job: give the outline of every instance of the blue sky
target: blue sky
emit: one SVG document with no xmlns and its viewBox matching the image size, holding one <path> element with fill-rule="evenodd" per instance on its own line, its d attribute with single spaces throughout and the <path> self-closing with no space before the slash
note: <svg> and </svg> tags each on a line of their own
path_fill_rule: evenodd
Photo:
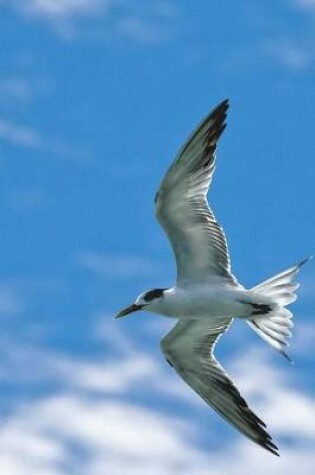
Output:
<svg viewBox="0 0 315 475">
<path fill-rule="evenodd" d="M 315 407 L 313 374 L 314 310 L 314 262 L 309 263 L 300 275 L 300 299 L 294 306 L 296 328 L 291 351 L 295 364 L 290 366 L 238 321 L 216 352 L 252 407 L 266 422 L 282 453 L 280 460 L 259 449 L 224 423 L 181 382 L 164 361 L 158 342 L 173 323 L 145 313 L 117 323 L 111 317 L 145 289 L 171 285 L 176 272 L 169 244 L 154 218 L 153 197 L 165 170 L 190 131 L 210 109 L 227 96 L 231 102 L 227 129 L 219 144 L 217 170 L 209 199 L 227 234 L 235 274 L 248 287 L 313 253 L 315 240 L 314 195 L 314 82 L 315 0 L 221 2 L 96 0 L 0 0 L 0 173 L 1 179 L 0 298 L 1 335 L 0 464 L 4 475 L 57 475 L 140 474 L 238 475 L 246 473 L 289 475 L 303 469 L 305 475 L 314 473 Z"/>
</svg>

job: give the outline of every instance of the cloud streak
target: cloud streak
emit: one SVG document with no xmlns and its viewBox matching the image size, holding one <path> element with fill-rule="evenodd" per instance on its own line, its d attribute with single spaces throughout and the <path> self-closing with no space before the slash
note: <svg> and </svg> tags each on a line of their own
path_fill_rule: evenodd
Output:
<svg viewBox="0 0 315 475">
<path fill-rule="evenodd" d="M 294 2 L 295 6 L 303 10 L 308 11 L 315 11 L 315 0 L 294 0 Z"/>
<path fill-rule="evenodd" d="M 111 4 L 112 0 L 12 0 L 10 3 L 13 8 L 25 14 L 45 19 L 51 20 L 66 19 L 76 17 L 96 14 L 100 8 L 105 8 Z"/>
<path fill-rule="evenodd" d="M 311 67 L 314 59 L 313 50 L 306 45 L 299 44 L 295 43 L 289 39 L 284 40 L 278 39 L 280 40 L 267 41 L 264 46 L 264 49 L 270 57 L 286 68 L 298 72 L 302 72 L 306 70 Z"/>
<path fill-rule="evenodd" d="M 0 117 L 0 139 L 9 146 L 18 147 L 23 147 L 30 150 L 47 152 L 54 156 L 73 160 L 82 163 L 89 162 L 93 159 L 91 151 L 83 145 L 75 144 L 54 138 L 47 137 L 37 130 L 33 128 L 19 124 L 14 123 L 6 119 Z"/>
<path fill-rule="evenodd" d="M 76 256 L 77 263 L 83 268 L 99 276 L 110 278 L 130 278 L 139 275 L 149 275 L 154 272 L 155 276 L 159 270 L 163 270 L 161 265 L 143 257 L 135 256 L 117 256 L 109 255 L 93 252 L 82 252 Z"/>
<path fill-rule="evenodd" d="M 125 40 L 131 40 L 137 43 L 146 44 L 158 43 L 168 38 L 173 24 L 177 16 L 177 10 L 171 3 L 158 1 L 152 2 L 127 2 L 120 0 L 2 0 L 2 4 L 14 10 L 25 18 L 34 19 L 48 23 L 59 38 L 66 40 L 75 38 L 79 32 L 87 28 L 82 24 L 84 20 L 90 20 L 96 24 L 100 20 L 105 23 L 106 34 Z"/>
<path fill-rule="evenodd" d="M 12 145 L 18 146 L 22 146 L 28 148 L 35 149 L 39 149 L 43 144 L 43 140 L 39 133 L 31 128 L 25 126 L 13 124 L 13 123 L 2 118 L 0 118 L 0 139 Z"/>
<path fill-rule="evenodd" d="M 198 444 L 198 440 L 206 440 L 224 424 L 185 387 L 161 359 L 157 360 L 145 352 L 135 348 L 130 339 L 127 351 L 118 351 L 118 356 L 100 360 L 76 359 L 72 357 L 50 353 L 46 350 L 27 348 L 17 359 L 15 349 L 11 347 L 11 365 L 2 358 L 0 375 L 8 367 L 7 380 L 18 381 L 17 374 L 23 374 L 18 383 L 30 387 L 36 384 L 35 374 L 41 383 L 53 382 L 53 392 L 30 398 L 27 403 L 16 403 L 11 412 L 0 424 L 0 466 L 11 475 L 33 474 L 65 475 L 70 472 L 85 475 L 97 475 L 105 473 L 162 475 L 168 473 L 179 475 L 186 473 L 194 475 L 243 475 L 246 471 L 264 475 L 269 472 L 278 475 L 295 475 L 299 469 L 309 474 L 315 461 L 313 446 L 315 442 L 314 399 L 297 389 L 293 377 L 273 365 L 267 352 L 250 347 L 245 356 L 230 361 L 231 373 L 252 407 L 270 424 L 269 428 L 274 436 L 282 439 L 279 444 L 282 457 L 280 461 L 249 442 L 231 429 L 219 448 L 213 451 Z M 162 398 L 177 405 L 180 400 L 185 407 L 180 416 L 175 416 L 169 408 L 161 405 Z M 209 422 L 199 427 L 192 417 L 191 407 L 209 416 Z M 27 375 L 23 369 L 24 365 L 33 369 Z"/>
</svg>

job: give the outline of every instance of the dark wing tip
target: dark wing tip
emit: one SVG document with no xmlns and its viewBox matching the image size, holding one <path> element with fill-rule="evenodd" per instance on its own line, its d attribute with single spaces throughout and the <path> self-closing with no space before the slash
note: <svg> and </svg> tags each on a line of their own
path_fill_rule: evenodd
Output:
<svg viewBox="0 0 315 475">
<path fill-rule="evenodd" d="M 284 357 L 287 361 L 293 365 L 294 362 L 293 361 L 289 354 L 282 348 L 279 350 L 280 352 Z"/>
<path fill-rule="evenodd" d="M 309 255 L 309 256 L 296 264 L 298 268 L 300 268 L 310 260 L 313 259 L 313 255 Z"/>
<path fill-rule="evenodd" d="M 206 117 L 193 132 L 178 154 L 175 163 L 187 152 L 187 154 L 198 140 L 202 145 L 202 151 L 194 157 L 194 158 L 190 172 L 196 171 L 201 168 L 210 169 L 214 162 L 217 143 L 226 126 L 227 111 L 229 107 L 229 99 L 225 99 L 216 106 Z M 155 196 L 154 202 L 157 204 L 159 197 L 159 190 Z"/>
<path fill-rule="evenodd" d="M 220 103 L 218 105 L 213 111 L 212 113 L 215 114 L 217 112 L 222 111 L 226 112 L 229 107 L 230 103 L 229 104 L 229 99 L 225 99 Z"/>
<path fill-rule="evenodd" d="M 241 413 L 248 425 L 256 432 L 256 436 L 251 439 L 263 448 L 275 455 L 279 456 L 278 448 L 267 431 L 266 425 L 248 406 L 244 399 L 244 404 L 239 404 L 239 408 Z"/>
<path fill-rule="evenodd" d="M 272 442 L 271 438 L 259 444 L 268 451 L 277 456 L 280 457 L 280 455 L 278 451 L 279 450 L 277 446 Z"/>
<path fill-rule="evenodd" d="M 267 431 L 266 425 L 250 408 L 245 400 L 241 395 L 238 389 L 234 385 L 232 381 L 227 378 L 223 379 L 224 380 L 218 379 L 215 380 L 216 385 L 229 395 L 238 410 L 238 414 L 253 432 L 255 435 L 249 433 L 236 426 L 236 428 L 253 441 L 266 450 L 279 457 L 278 448 L 274 443 L 271 436 Z"/>
<path fill-rule="evenodd" d="M 214 156 L 219 138 L 225 130 L 226 126 L 227 111 L 229 106 L 229 102 L 227 98 L 219 104 L 208 116 L 204 122 L 207 126 L 204 141 L 204 152 L 202 158 L 203 166 L 207 167 L 211 165 L 214 160 Z"/>
<path fill-rule="evenodd" d="M 199 140 L 203 140 L 206 145 L 212 143 L 213 148 L 212 152 L 215 152 L 216 144 L 219 138 L 226 126 L 226 122 L 227 112 L 229 105 L 229 101 L 230 100 L 226 99 L 220 103 L 212 110 L 210 112 L 199 125 L 195 131 L 192 134 L 184 146 L 179 155 L 182 155 L 190 146 L 197 137 L 199 137 Z"/>
<path fill-rule="evenodd" d="M 210 136 L 216 135 L 216 139 L 218 139 L 224 130 L 226 126 L 226 123 L 227 111 L 229 107 L 229 101 L 230 100 L 226 99 L 220 103 L 210 114 L 207 121 L 208 122 L 210 126 L 209 130 Z"/>
<path fill-rule="evenodd" d="M 225 120 L 229 106 L 229 101 L 230 100 L 226 99 L 225 100 L 218 104 L 210 113 L 208 117 L 208 120 L 211 119 L 216 122 L 218 119 L 221 123 L 222 122 Z"/>
<path fill-rule="evenodd" d="M 254 414 L 248 406 L 247 407 L 249 414 L 247 414 L 247 421 L 252 428 L 256 432 L 256 436 L 251 439 L 263 448 L 275 455 L 279 456 L 278 449 L 277 445 L 273 442 L 272 438 L 266 429 L 266 424 Z"/>
</svg>

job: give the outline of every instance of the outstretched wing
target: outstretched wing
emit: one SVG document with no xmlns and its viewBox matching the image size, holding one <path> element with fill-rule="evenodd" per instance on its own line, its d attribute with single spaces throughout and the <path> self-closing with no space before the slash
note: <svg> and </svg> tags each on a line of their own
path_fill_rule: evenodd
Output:
<svg viewBox="0 0 315 475">
<path fill-rule="evenodd" d="M 239 431 L 256 443 L 274 454 L 278 455 L 277 448 L 270 436 L 266 431 L 264 422 L 255 415 L 224 370 L 213 356 L 213 350 L 216 342 L 222 333 L 226 331 L 232 320 L 229 316 L 225 318 L 215 318 L 211 321 L 202 319 L 180 320 L 172 330 L 162 339 L 161 346 L 167 360 L 174 368 L 184 381 L 209 405 L 213 408 Z"/>
<path fill-rule="evenodd" d="M 236 279 L 232 276 L 229 255 L 225 235 L 208 205 L 207 194 L 212 178 L 215 167 L 215 153 L 217 142 L 226 126 L 225 121 L 229 102 L 225 100 L 214 110 L 207 117 L 197 128 L 180 151 L 164 178 L 156 196 L 156 213 L 159 221 L 169 238 L 175 255 L 177 266 L 177 280 L 179 285 L 184 285 L 188 282 L 200 282 L 224 279 L 236 284 Z"/>
</svg>

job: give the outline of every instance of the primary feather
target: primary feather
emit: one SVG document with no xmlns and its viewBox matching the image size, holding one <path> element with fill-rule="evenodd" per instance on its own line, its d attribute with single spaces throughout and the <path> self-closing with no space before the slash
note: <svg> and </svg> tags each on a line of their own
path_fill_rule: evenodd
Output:
<svg viewBox="0 0 315 475">
<path fill-rule="evenodd" d="M 156 215 L 169 238 L 175 255 L 177 266 L 177 281 L 179 285 L 185 285 L 185 282 L 199 282 L 218 278 L 227 280 L 231 283 L 236 283 L 236 279 L 231 273 L 231 268 L 226 239 L 223 230 L 216 220 L 214 215 L 208 204 L 207 195 L 215 168 L 215 152 L 218 140 L 226 126 L 225 122 L 227 109 L 229 105 L 226 99 L 200 124 L 183 147 L 163 179 L 156 197 Z"/>
</svg>

